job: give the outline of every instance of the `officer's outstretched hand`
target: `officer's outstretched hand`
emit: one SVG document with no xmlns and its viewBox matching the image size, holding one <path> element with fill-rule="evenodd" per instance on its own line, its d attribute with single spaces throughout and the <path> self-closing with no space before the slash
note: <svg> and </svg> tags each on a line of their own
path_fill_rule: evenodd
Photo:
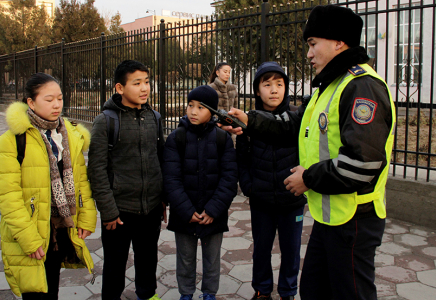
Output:
<svg viewBox="0 0 436 300">
<path fill-rule="evenodd" d="M 228 113 L 228 114 L 233 116 L 240 120 L 241 121 L 246 125 L 248 124 L 248 117 L 246 113 L 240 109 L 232 108 Z M 231 126 L 224 126 L 220 124 L 219 123 L 219 127 L 220 127 L 224 130 L 236 135 L 240 135 L 243 134 L 243 131 L 241 127 L 234 128 Z"/>
<path fill-rule="evenodd" d="M 284 181 L 287 190 L 288 190 L 296 196 L 298 196 L 309 190 L 304 183 L 303 178 L 303 174 L 306 169 L 301 166 L 297 166 L 290 170 L 293 174 L 286 178 Z"/>
</svg>

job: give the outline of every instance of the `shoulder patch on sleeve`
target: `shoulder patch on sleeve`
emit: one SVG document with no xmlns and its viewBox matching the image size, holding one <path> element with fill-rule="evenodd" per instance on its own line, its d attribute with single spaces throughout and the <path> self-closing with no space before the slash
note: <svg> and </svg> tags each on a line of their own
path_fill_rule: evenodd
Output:
<svg viewBox="0 0 436 300">
<path fill-rule="evenodd" d="M 366 73 L 366 70 L 361 67 L 360 65 L 357 65 L 352 67 L 348 70 L 352 75 L 356 76 L 359 75 Z"/>
<path fill-rule="evenodd" d="M 373 121 L 376 110 L 378 104 L 374 101 L 369 99 L 361 98 L 355 98 L 353 108 L 351 114 L 354 121 L 358 124 L 362 125 L 371 123 Z"/>
</svg>

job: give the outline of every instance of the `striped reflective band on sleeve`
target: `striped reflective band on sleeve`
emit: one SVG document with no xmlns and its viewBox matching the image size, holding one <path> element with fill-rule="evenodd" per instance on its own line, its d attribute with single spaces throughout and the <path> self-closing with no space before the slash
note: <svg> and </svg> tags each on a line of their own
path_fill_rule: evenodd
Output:
<svg viewBox="0 0 436 300">
<path fill-rule="evenodd" d="M 382 163 L 381 161 L 369 162 L 363 162 L 358 160 L 352 159 L 342 154 L 339 154 L 337 159 L 336 157 L 334 160 L 338 160 L 358 168 L 365 169 L 380 169 Z"/>
<path fill-rule="evenodd" d="M 332 160 L 335 167 L 338 173 L 345 177 L 347 177 L 351 179 L 360 181 L 365 182 L 369 182 L 375 177 L 373 176 L 363 175 L 338 167 L 338 162 L 340 161 L 361 169 L 370 170 L 377 170 L 381 167 L 382 163 L 383 162 L 362 162 L 357 160 L 351 159 L 348 157 L 343 155 L 339 155 L 338 158 L 336 158 Z"/>
<path fill-rule="evenodd" d="M 290 120 L 290 119 L 287 113 L 285 112 L 280 115 L 275 115 L 275 116 L 278 121 L 282 121 L 282 120 L 286 122 Z"/>
</svg>

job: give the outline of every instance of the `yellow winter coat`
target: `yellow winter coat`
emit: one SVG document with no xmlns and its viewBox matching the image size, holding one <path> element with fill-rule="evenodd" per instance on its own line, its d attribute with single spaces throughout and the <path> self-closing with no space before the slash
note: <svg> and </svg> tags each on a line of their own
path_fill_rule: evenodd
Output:
<svg viewBox="0 0 436 300">
<path fill-rule="evenodd" d="M 1 219 L 0 228 L 2 256 L 6 278 L 12 291 L 19 297 L 21 293 L 36 292 L 42 292 L 46 293 L 48 289 L 44 265 L 45 258 L 41 260 L 29 258 L 28 255 L 34 253 L 41 245 L 47 254 L 50 234 L 51 189 L 50 168 L 46 147 L 39 131 L 32 126 L 26 112 L 28 107 L 25 103 L 16 103 L 11 105 L 6 112 L 6 120 L 10 129 L 0 137 L 0 205 Z M 82 263 L 72 265 L 64 262 L 63 267 L 70 268 L 81 268 L 86 267 L 92 273 L 93 261 L 84 241 L 78 237 L 78 227 L 94 233 L 97 217 L 96 210 L 87 176 L 85 161 L 82 151 L 88 148 L 90 140 L 90 133 L 82 125 L 74 126 L 65 119 L 68 136 L 75 187 L 77 214 L 72 216 L 75 227 L 68 230 L 69 236 Z M 15 135 L 26 132 L 26 144 L 25 157 L 21 166 L 17 159 L 17 149 Z M 32 200 L 36 210 L 32 213 L 30 205 Z M 78 201 L 81 196 L 83 201 Z"/>
</svg>

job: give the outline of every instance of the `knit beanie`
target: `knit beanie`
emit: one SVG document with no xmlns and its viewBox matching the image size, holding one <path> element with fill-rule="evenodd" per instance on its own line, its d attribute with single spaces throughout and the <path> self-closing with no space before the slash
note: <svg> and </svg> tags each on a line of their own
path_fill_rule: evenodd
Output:
<svg viewBox="0 0 436 300">
<path fill-rule="evenodd" d="M 216 110 L 217 110 L 218 104 L 218 95 L 216 91 L 211 87 L 207 85 L 203 85 L 195 88 L 188 94 L 188 102 L 192 100 L 196 100 L 197 101 L 202 102 L 207 105 Z"/>
<path fill-rule="evenodd" d="M 326 38 L 324 39 L 342 41 L 350 47 L 360 46 L 360 44 L 363 22 L 362 18 L 356 14 L 349 8 L 333 5 L 327 5 L 323 6 L 317 6 L 313 8 L 306 23 L 303 36 L 305 42 L 310 37 Z"/>
</svg>

